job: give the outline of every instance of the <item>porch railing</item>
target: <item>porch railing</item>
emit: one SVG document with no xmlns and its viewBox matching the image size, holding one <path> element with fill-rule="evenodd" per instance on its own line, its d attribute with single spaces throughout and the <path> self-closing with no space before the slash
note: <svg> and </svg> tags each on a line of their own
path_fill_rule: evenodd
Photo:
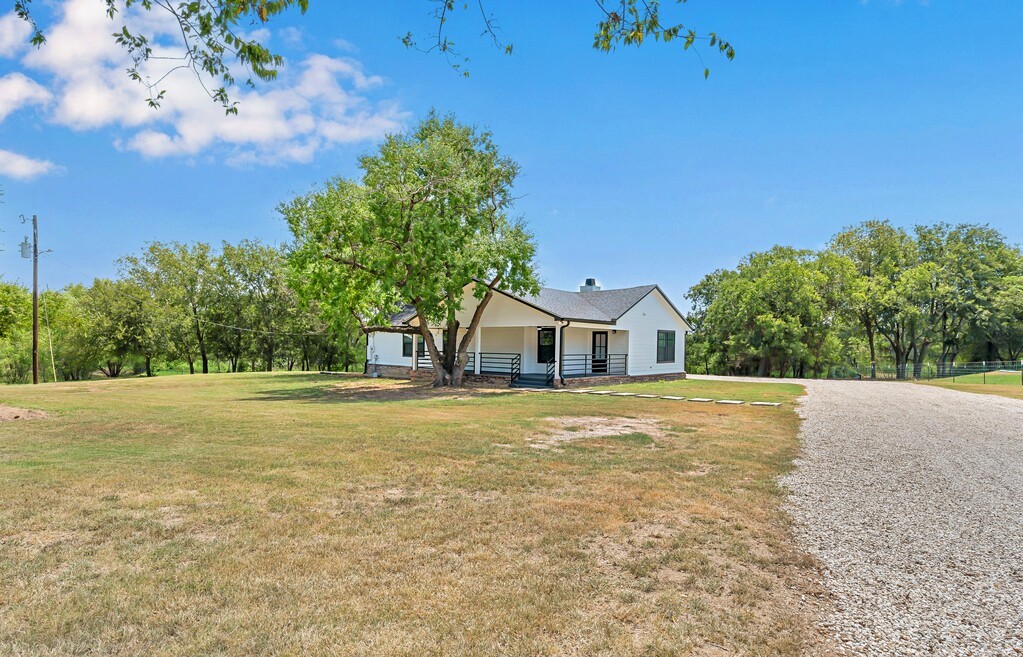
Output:
<svg viewBox="0 0 1023 657">
<path fill-rule="evenodd" d="M 626 375 L 628 370 L 628 354 L 609 354 L 604 357 L 595 357 L 591 354 L 564 354 L 562 361 L 562 376 L 568 378 L 577 377 L 613 375 Z"/>
<path fill-rule="evenodd" d="M 521 374 L 521 354 L 511 353 L 480 352 L 480 373 L 490 375 L 503 375 L 511 377 L 515 381 Z M 427 355 L 418 357 L 418 370 L 432 370 L 433 364 Z M 466 373 L 475 373 L 475 352 L 468 352 L 468 361 L 465 369 Z M 443 351 L 441 355 L 443 359 Z"/>
<path fill-rule="evenodd" d="M 504 353 L 480 352 L 480 374 L 503 375 L 511 375 L 521 372 L 521 355 L 516 353 Z"/>
<path fill-rule="evenodd" d="M 432 362 L 428 354 L 418 356 L 418 369 L 423 370 L 432 370 L 433 366 Z M 467 354 L 468 358 L 465 370 L 466 372 L 470 373 L 475 371 L 475 352 L 468 352 Z M 440 351 L 440 357 L 443 358 L 444 354 Z"/>
<path fill-rule="evenodd" d="M 549 387 L 553 387 L 555 377 L 556 367 L 556 362 L 554 358 L 552 358 L 547 362 L 546 375 L 546 385 Z"/>
</svg>

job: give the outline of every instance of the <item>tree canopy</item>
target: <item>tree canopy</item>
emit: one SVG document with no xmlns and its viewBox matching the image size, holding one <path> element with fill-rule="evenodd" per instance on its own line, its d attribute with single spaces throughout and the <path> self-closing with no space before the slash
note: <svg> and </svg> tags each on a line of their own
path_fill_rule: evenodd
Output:
<svg viewBox="0 0 1023 657">
<path fill-rule="evenodd" d="M 1023 254 L 996 230 L 984 225 L 935 223 L 905 230 L 885 221 L 869 221 L 841 230 L 820 253 L 779 247 L 746 257 L 736 269 L 713 272 L 690 290 L 688 297 L 695 305 L 693 320 L 698 329 L 690 350 L 697 368 L 732 373 L 789 373 L 794 376 L 816 376 L 843 371 L 876 377 L 878 363 L 889 364 L 897 378 L 919 377 L 928 362 L 940 372 L 964 357 L 979 360 L 1017 359 L 1023 350 L 1019 296 Z"/>
<path fill-rule="evenodd" d="M 131 374 L 155 375 L 159 369 L 175 369 L 183 364 L 190 373 L 202 372 L 286 369 L 345 369 L 362 364 L 365 352 L 356 326 L 331 324 L 316 304 L 303 303 L 292 287 L 284 253 L 277 247 L 247 240 L 234 244 L 224 243 L 219 250 L 207 244 L 151 243 L 141 254 L 121 258 L 119 279 L 96 279 L 89 285 L 72 285 L 58 291 L 42 292 L 40 314 L 44 363 L 52 348 L 53 360 L 40 371 L 46 379 L 80 380 L 97 375 L 115 377 Z M 31 297 L 23 286 L 0 283 L 0 382 L 26 382 L 31 368 Z"/>
<path fill-rule="evenodd" d="M 407 306 L 413 307 L 440 385 L 460 383 L 467 359 L 467 350 L 484 310 L 496 287 L 516 293 L 534 292 L 539 288 L 534 266 L 534 243 L 523 224 L 509 215 L 513 200 L 512 189 L 519 167 L 500 153 L 489 133 L 459 123 L 452 117 L 432 113 L 409 132 L 388 136 L 377 153 L 360 158 L 361 181 L 334 179 L 322 189 L 295 199 L 279 208 L 295 237 L 290 260 L 298 278 L 308 282 L 300 291 L 332 312 L 348 314 L 366 330 L 394 331 L 388 319 Z M 464 289 L 475 281 L 476 314 L 468 327 L 460 327 L 456 315 L 462 308 Z M 441 325 L 447 328 L 448 343 L 438 348 L 428 328 Z"/>
</svg>

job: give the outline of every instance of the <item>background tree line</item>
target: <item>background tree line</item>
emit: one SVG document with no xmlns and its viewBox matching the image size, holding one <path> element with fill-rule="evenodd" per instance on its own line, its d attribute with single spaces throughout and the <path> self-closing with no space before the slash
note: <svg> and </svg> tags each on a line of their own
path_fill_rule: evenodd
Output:
<svg viewBox="0 0 1023 657">
<path fill-rule="evenodd" d="M 82 380 L 93 376 L 152 375 L 159 369 L 187 368 L 190 373 L 232 372 L 281 369 L 326 370 L 361 368 L 365 355 L 364 342 L 354 320 L 339 313 L 324 312 L 315 301 L 303 301 L 299 294 L 304 283 L 291 274 L 284 250 L 255 241 L 243 241 L 235 245 L 224 243 L 218 253 L 207 243 L 152 243 L 140 254 L 118 260 L 118 279 L 95 279 L 91 285 L 71 285 L 59 291 L 42 291 L 40 302 L 40 371 L 45 380 L 69 380 Z M 31 297 L 28 289 L 16 284 L 0 283 L 0 380 L 9 383 L 27 383 L 31 370 Z"/>
<path fill-rule="evenodd" d="M 926 372 L 942 373 L 957 362 L 1023 359 L 1023 255 L 1018 246 L 1008 244 L 999 232 L 985 225 L 936 223 L 905 230 L 885 221 L 869 221 L 840 231 L 821 252 L 780 247 L 746 256 L 734 270 L 719 270 L 705 276 L 687 295 L 694 307 L 690 320 L 697 332 L 688 341 L 687 368 L 690 372 L 801 377 L 874 377 L 889 372 L 898 378 L 919 377 Z"/>
</svg>

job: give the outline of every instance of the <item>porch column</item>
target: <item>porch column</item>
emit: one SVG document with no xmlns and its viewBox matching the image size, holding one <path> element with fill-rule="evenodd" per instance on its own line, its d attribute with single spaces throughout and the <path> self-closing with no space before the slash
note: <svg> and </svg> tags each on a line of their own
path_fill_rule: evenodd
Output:
<svg viewBox="0 0 1023 657">
<path fill-rule="evenodd" d="M 555 386 L 559 385 L 562 378 L 560 356 L 561 358 L 561 337 L 563 330 L 563 323 L 559 321 L 555 323 L 555 335 L 554 354 L 555 362 L 554 366 Z"/>
<path fill-rule="evenodd" d="M 474 360 L 474 374 L 480 374 L 481 370 L 481 339 L 482 327 L 477 327 L 474 338 L 474 351 L 475 355 Z"/>
</svg>

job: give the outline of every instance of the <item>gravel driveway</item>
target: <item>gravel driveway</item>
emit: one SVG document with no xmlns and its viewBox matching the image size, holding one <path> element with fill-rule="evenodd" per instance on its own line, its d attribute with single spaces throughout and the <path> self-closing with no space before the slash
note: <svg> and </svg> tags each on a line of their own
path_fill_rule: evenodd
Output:
<svg viewBox="0 0 1023 657">
<path fill-rule="evenodd" d="M 824 622 L 845 655 L 1023 655 L 1023 401 L 959 392 L 908 383 L 811 381 L 802 405 L 804 457 L 782 482 L 791 490 L 790 509 L 802 547 L 819 558 L 826 569 L 825 582 L 835 596 L 836 612 Z"/>
</svg>

